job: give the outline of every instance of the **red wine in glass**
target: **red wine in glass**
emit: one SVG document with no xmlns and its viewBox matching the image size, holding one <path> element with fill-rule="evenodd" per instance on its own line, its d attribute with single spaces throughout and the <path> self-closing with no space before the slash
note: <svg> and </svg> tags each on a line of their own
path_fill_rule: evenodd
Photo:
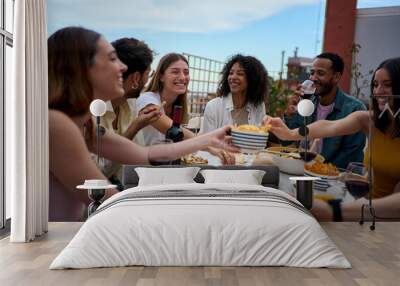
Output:
<svg viewBox="0 0 400 286">
<path fill-rule="evenodd" d="M 369 193 L 369 188 L 368 171 L 364 164 L 359 162 L 350 162 L 347 168 L 346 173 L 344 179 L 347 189 L 351 195 L 357 199 L 365 196 Z"/>
<path fill-rule="evenodd" d="M 304 93 L 301 97 L 304 99 L 311 99 L 311 97 L 315 94 L 313 93 Z"/>
<path fill-rule="evenodd" d="M 364 180 L 353 179 L 349 179 L 345 181 L 345 184 L 347 189 L 352 196 L 357 199 L 363 197 L 367 195 L 369 191 L 369 182 Z"/>
<path fill-rule="evenodd" d="M 149 161 L 150 165 L 154 166 L 165 165 L 172 165 L 173 163 L 174 162 L 170 160 L 165 158 L 152 158 L 149 155 Z M 162 140 L 158 140 L 152 143 L 152 146 L 154 145 L 165 144 L 171 144 L 174 142 L 170 139 L 164 139 Z M 151 148 L 152 148 L 150 145 L 150 150 L 149 152 L 151 156 Z"/>
<path fill-rule="evenodd" d="M 311 98 L 314 94 L 316 89 L 312 80 L 305 80 L 302 84 L 302 89 L 303 95 L 301 97 L 304 99 L 311 99 Z"/>
</svg>

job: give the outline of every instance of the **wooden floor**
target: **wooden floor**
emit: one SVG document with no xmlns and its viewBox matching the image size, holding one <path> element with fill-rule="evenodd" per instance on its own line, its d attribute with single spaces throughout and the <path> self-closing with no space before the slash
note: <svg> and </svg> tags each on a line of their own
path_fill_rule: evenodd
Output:
<svg viewBox="0 0 400 286">
<path fill-rule="evenodd" d="M 370 231 L 368 225 L 360 226 L 356 223 L 324 223 L 323 227 L 331 238 L 343 252 L 352 264 L 353 268 L 348 270 L 326 269 L 311 269 L 280 267 L 131 267 L 76 270 L 48 270 L 50 263 L 72 237 L 80 227 L 80 223 L 50 223 L 49 233 L 41 238 L 27 244 L 10 244 L 7 238 L 0 241 L 0 286 L 35 285 L 66 285 L 70 286 L 87 285 L 133 285 L 142 286 L 165 285 L 169 286 L 190 285 L 294 285 L 382 285 L 387 286 L 400 284 L 400 222 L 379 222 L 375 231 Z"/>
</svg>

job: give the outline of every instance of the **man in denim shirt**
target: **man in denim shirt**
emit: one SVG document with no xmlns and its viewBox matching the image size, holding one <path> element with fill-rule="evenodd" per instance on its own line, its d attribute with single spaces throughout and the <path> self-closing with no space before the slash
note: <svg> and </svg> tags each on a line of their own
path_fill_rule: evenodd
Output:
<svg viewBox="0 0 400 286">
<path fill-rule="evenodd" d="M 312 116 L 308 118 L 307 125 L 314 121 L 323 119 L 330 120 L 337 120 L 345 117 L 355 111 L 367 109 L 362 102 L 355 98 L 346 94 L 337 86 L 343 73 L 344 65 L 343 61 L 340 56 L 332 53 L 322 53 L 314 59 L 311 71 L 310 80 L 312 80 L 316 89 L 314 95 L 311 99 L 315 105 L 315 110 Z M 322 139 L 316 142 L 316 148 L 326 160 L 326 162 L 330 162 L 341 168 L 346 168 L 349 162 L 362 162 L 364 154 L 363 150 L 365 146 L 366 138 L 362 131 L 352 135 L 339 136 Z M 304 118 L 297 113 L 296 106 L 302 94 L 299 89 L 289 100 L 287 109 L 284 118 L 287 125 L 291 129 L 299 127 L 304 124 Z"/>
</svg>

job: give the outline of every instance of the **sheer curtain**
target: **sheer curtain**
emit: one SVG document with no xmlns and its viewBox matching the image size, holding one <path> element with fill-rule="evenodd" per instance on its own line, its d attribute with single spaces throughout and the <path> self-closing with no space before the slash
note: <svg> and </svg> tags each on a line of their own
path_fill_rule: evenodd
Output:
<svg viewBox="0 0 400 286">
<path fill-rule="evenodd" d="M 47 59 L 47 40 L 45 0 L 20 0 L 15 2 L 14 35 L 14 54 L 13 93 L 6 98 L 6 187 L 10 189 L 12 194 L 11 227 L 11 233 L 10 242 L 28 242 L 47 231 L 48 224 L 48 108 Z"/>
</svg>

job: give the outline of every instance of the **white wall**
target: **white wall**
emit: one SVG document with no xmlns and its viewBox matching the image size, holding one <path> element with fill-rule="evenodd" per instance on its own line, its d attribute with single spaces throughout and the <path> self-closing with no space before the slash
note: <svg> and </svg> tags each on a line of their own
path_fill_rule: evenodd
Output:
<svg viewBox="0 0 400 286">
<path fill-rule="evenodd" d="M 395 57 L 400 57 L 400 6 L 394 7 L 357 9 L 355 36 L 354 42 L 361 45 L 361 49 L 356 59 L 361 65 L 361 72 L 366 75 L 370 69 L 374 70 L 384 59 Z M 369 86 L 361 90 L 367 97 L 370 95 Z M 369 81 L 372 76 L 368 76 Z M 353 81 L 351 87 L 353 91 Z"/>
</svg>

